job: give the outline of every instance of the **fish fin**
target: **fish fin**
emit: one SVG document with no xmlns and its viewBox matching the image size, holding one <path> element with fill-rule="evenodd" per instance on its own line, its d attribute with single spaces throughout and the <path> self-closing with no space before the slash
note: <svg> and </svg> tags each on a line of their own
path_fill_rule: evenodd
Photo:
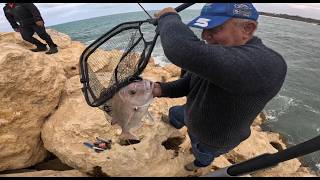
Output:
<svg viewBox="0 0 320 180">
<path fill-rule="evenodd" d="M 131 112 L 128 118 L 128 120 L 127 120 L 125 125 L 124 126 L 124 127 L 128 126 L 129 122 L 131 122 L 131 121 L 134 116 L 136 112 Z"/>
<path fill-rule="evenodd" d="M 147 118 L 146 123 L 148 125 L 154 125 L 155 122 L 153 117 L 152 116 L 149 111 L 147 111 L 146 120 Z"/>
<path fill-rule="evenodd" d="M 127 140 L 139 140 L 139 138 L 131 133 L 126 131 L 122 131 L 120 135 L 120 139 Z"/>
<path fill-rule="evenodd" d="M 148 110 L 147 112 L 147 117 L 148 117 L 150 121 L 154 122 L 154 119 Z"/>
</svg>

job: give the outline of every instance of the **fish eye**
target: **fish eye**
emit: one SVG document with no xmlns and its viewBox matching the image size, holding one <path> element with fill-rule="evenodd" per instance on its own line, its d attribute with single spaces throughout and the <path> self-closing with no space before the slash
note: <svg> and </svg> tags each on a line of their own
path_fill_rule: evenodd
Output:
<svg viewBox="0 0 320 180">
<path fill-rule="evenodd" d="M 132 95 L 136 94 L 136 91 L 134 90 L 129 90 L 129 94 Z"/>
</svg>

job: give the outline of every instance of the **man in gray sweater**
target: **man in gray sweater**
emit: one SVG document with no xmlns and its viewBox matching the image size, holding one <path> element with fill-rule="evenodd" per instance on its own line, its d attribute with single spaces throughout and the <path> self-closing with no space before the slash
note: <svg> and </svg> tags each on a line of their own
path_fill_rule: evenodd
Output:
<svg viewBox="0 0 320 180">
<path fill-rule="evenodd" d="M 257 25 L 258 13 L 251 3 L 213 3 L 205 5 L 202 9 L 201 15 L 186 25 L 182 22 L 180 17 L 173 8 L 166 8 L 157 13 L 158 23 L 157 31 L 160 33 L 161 41 L 166 57 L 174 64 L 187 71 L 183 77 L 173 82 L 161 83 L 157 82 L 153 91 L 154 97 L 166 97 L 175 98 L 187 96 L 186 105 L 171 107 L 169 111 L 169 123 L 177 129 L 187 126 L 195 160 L 185 166 L 185 170 L 193 170 L 210 165 L 215 158 L 233 149 L 250 136 L 250 127 L 256 117 L 270 100 L 279 92 L 284 82 L 287 70 L 286 63 L 280 54 L 265 46 L 261 40 L 254 35 Z M 203 41 L 199 39 L 188 26 L 203 29 L 202 34 Z"/>
</svg>

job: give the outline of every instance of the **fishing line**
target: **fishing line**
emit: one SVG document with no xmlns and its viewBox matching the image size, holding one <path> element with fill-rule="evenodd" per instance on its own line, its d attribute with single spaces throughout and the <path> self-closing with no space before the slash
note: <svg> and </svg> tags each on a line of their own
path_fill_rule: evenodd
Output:
<svg viewBox="0 0 320 180">
<path fill-rule="evenodd" d="M 151 17 L 151 16 L 143 7 L 139 2 L 138 4 L 144 11 L 150 18 L 151 19 L 153 19 L 153 17 Z"/>
</svg>

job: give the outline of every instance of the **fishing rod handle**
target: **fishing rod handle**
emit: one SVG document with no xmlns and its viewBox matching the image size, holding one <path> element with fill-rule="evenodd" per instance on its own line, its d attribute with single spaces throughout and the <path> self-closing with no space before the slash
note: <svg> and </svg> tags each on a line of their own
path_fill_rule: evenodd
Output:
<svg viewBox="0 0 320 180">
<path fill-rule="evenodd" d="M 179 12 L 180 12 L 185 9 L 193 5 L 194 4 L 196 3 L 184 3 L 175 8 L 176 11 Z M 158 25 L 158 19 L 154 18 L 146 20 L 148 21 L 152 24 L 156 26 Z"/>
<path fill-rule="evenodd" d="M 175 8 L 176 11 L 179 12 L 193 5 L 194 4 L 196 3 L 184 3 Z"/>
<path fill-rule="evenodd" d="M 238 176 L 233 176 L 229 174 L 228 173 L 228 168 L 230 167 L 224 167 L 226 168 L 222 168 L 212 172 L 210 172 L 207 174 L 206 174 L 199 177 L 236 177 Z"/>
<path fill-rule="evenodd" d="M 273 154 L 266 153 L 256 157 L 240 163 L 230 166 L 227 170 L 228 174 L 232 176 L 237 176 L 242 174 L 246 174 L 257 171 L 258 170 L 265 169 L 270 167 L 275 166 L 279 163 L 302 156 L 315 152 L 320 150 L 320 135 L 309 140 L 304 142 L 288 148 Z"/>
</svg>

